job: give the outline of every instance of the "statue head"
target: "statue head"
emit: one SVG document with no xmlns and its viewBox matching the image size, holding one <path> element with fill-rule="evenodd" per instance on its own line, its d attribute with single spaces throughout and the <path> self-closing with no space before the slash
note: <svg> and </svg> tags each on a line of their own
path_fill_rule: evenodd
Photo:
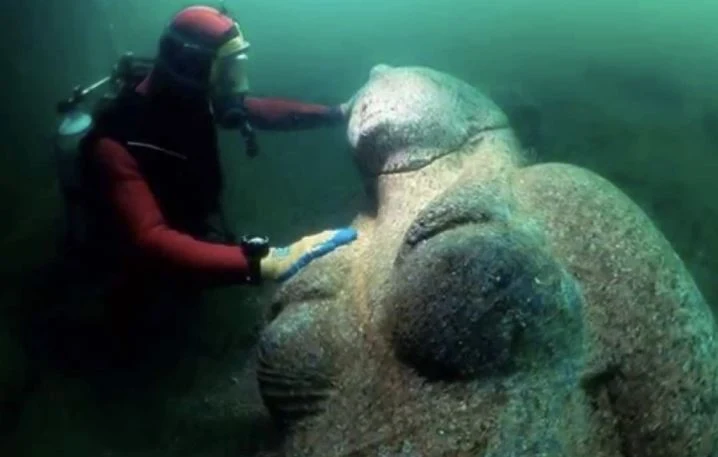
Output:
<svg viewBox="0 0 718 457">
<path fill-rule="evenodd" d="M 274 299 L 272 319 L 260 338 L 258 376 L 265 403 L 276 417 L 288 426 L 288 455 L 593 455 L 603 451 L 609 439 L 639 440 L 642 428 L 626 416 L 620 428 L 611 417 L 618 412 L 598 406 L 603 386 L 620 382 L 614 363 L 625 352 L 644 354 L 656 345 L 645 341 L 613 346 L 605 335 L 623 336 L 624 328 L 671 328 L 681 294 L 675 293 L 676 302 L 647 298 L 645 307 L 625 309 L 624 303 L 668 276 L 657 273 L 659 267 L 671 271 L 684 290 L 692 290 L 691 319 L 706 321 L 694 286 L 679 263 L 665 261 L 669 246 L 631 202 L 608 183 L 580 169 L 557 165 L 528 167 L 520 145 L 501 110 L 476 89 L 441 72 L 419 67 L 376 66 L 356 98 L 347 132 L 353 155 L 371 196 L 372 210 L 357 215 L 354 224 L 360 234 L 358 241 L 316 261 L 281 288 Z M 642 390 L 645 411 L 660 403 L 649 398 L 662 390 L 658 384 Z M 663 313 L 660 322 L 644 313 L 653 307 Z M 600 421 L 593 416 L 597 408 L 605 413 Z M 622 320 L 606 320 L 618 311 Z M 704 325 L 701 338 L 713 331 Z M 625 278 L 618 275 L 634 265 Z M 627 240 L 625 233 L 641 234 Z"/>
</svg>

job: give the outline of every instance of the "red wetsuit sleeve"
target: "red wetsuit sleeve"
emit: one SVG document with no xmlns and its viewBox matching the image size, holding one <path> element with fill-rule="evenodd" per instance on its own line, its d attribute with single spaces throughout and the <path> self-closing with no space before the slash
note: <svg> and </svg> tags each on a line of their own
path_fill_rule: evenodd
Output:
<svg viewBox="0 0 718 457">
<path fill-rule="evenodd" d="M 105 184 L 109 202 L 132 243 L 137 249 L 142 266 L 146 268 L 145 262 L 162 269 L 186 274 L 193 280 L 210 283 L 214 285 L 246 282 L 248 271 L 248 260 L 239 246 L 235 246 L 204 242 L 173 229 L 168 226 L 154 196 L 139 169 L 136 161 L 123 146 L 109 139 L 101 139 L 93 152 L 93 163 L 98 167 Z"/>
<path fill-rule="evenodd" d="M 269 130 L 297 130 L 338 124 L 344 120 L 343 114 L 338 106 L 329 106 L 317 104 L 309 104 L 283 99 L 273 98 L 246 97 L 244 103 L 249 122 L 258 129 Z"/>
</svg>

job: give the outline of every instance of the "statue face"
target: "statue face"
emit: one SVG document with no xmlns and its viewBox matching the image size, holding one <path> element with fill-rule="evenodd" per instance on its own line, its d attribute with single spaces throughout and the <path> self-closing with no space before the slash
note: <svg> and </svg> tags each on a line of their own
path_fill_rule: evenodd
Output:
<svg viewBox="0 0 718 457">
<path fill-rule="evenodd" d="M 476 90 L 446 75 L 428 69 L 379 66 L 359 94 L 349 124 L 349 138 L 358 167 L 374 188 L 375 212 L 357 215 L 358 241 L 316 261 L 280 289 L 274 299 L 272 320 L 260 340 L 258 377 L 265 403 L 276 418 L 288 425 L 287 455 L 417 455 L 428 456 L 459 455 L 621 455 L 605 443 L 643 438 L 629 434 L 636 421 L 629 415 L 619 429 L 614 423 L 623 419 L 601 396 L 604 384 L 621 383 L 615 363 L 621 353 L 603 333 L 617 337 L 615 322 L 607 318 L 646 286 L 632 277 L 616 279 L 629 261 L 657 276 L 653 260 L 665 268 L 679 268 L 660 258 L 642 258 L 626 244 L 625 232 L 658 245 L 658 235 L 622 195 L 603 182 L 577 169 L 522 167 L 520 148 L 499 109 Z M 662 325 L 654 316 L 663 311 L 670 326 L 672 311 L 663 299 L 662 309 L 643 316 L 644 308 L 630 308 L 621 328 Z M 648 396 L 660 394 L 662 383 L 645 390 L 645 409 L 661 403 Z M 651 275 L 634 273 L 654 289 Z M 586 255 L 590 245 L 601 254 Z M 622 212 L 636 213 L 629 221 Z"/>
</svg>

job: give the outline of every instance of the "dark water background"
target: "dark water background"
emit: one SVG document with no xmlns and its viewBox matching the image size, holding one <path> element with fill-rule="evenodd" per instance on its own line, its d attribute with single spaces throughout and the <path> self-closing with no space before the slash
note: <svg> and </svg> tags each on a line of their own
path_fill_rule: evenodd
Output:
<svg viewBox="0 0 718 457">
<path fill-rule="evenodd" d="M 689 266 L 710 304 L 718 304 L 718 130 L 718 41 L 714 26 L 718 20 L 718 3 L 709 0 L 673 1 L 480 0 L 344 0 L 249 0 L 225 2 L 239 20 L 252 46 L 251 84 L 255 93 L 331 104 L 346 100 L 367 78 L 369 69 L 377 63 L 429 66 L 456 76 L 494 95 L 510 112 L 541 160 L 564 161 L 584 166 L 612 180 L 648 212 Z M 173 13 L 190 2 L 134 0 L 22 0 L 0 4 L 0 59 L 2 152 L 0 156 L 0 270 L 2 311 L 17 302 L 17 288 L 50 258 L 59 203 L 55 191 L 50 142 L 55 123 L 54 104 L 78 84 L 87 84 L 104 76 L 122 51 L 151 55 L 162 27 Z M 239 232 L 266 233 L 278 242 L 287 242 L 308 232 L 348 222 L 362 197 L 359 181 L 349 156 L 342 128 L 308 132 L 260 134 L 263 155 L 249 161 L 235 135 L 222 135 L 228 185 L 225 206 Z M 94 408 L 78 385 L 57 381 L 56 395 L 35 395 L 19 421 L 19 441 L 41 436 L 46 444 L 16 448 L 44 456 L 62 442 L 86 435 L 85 425 L 71 425 L 78 410 Z M 229 290 L 221 294 L 198 332 L 212 345 L 220 332 L 233 334 L 240 327 L 250 328 L 253 318 L 236 310 L 241 291 Z M 0 399 L 9 405 L 28 376 L 21 350 L 13 343 L 5 317 L 0 322 L 0 389 L 8 385 Z M 7 413 L 0 425 L 13 422 Z"/>
</svg>

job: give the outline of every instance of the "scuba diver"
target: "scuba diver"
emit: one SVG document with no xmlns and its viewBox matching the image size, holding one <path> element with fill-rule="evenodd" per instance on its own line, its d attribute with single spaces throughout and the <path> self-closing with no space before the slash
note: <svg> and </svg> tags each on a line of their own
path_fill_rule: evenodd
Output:
<svg viewBox="0 0 718 457">
<path fill-rule="evenodd" d="M 101 104 L 80 144 L 76 186 L 64 196 L 82 217 L 70 222 L 64 256 L 83 270 L 85 278 L 94 276 L 92 287 L 100 288 L 109 305 L 104 305 L 106 327 L 94 330 L 118 342 L 113 350 L 125 351 L 129 341 L 142 353 L 141 334 L 153 334 L 165 343 L 173 338 L 156 335 L 180 332 L 179 315 L 191 312 L 203 291 L 211 287 L 285 281 L 311 261 L 355 240 L 357 233 L 349 227 L 309 235 L 286 247 L 271 247 L 267 238 L 247 236 L 237 240 L 225 224 L 220 205 L 222 182 L 216 127 L 236 129 L 244 136 L 248 154 L 257 154 L 253 128 L 269 130 L 293 130 L 339 125 L 345 121 L 351 102 L 329 106 L 249 96 L 246 72 L 248 44 L 236 21 L 219 10 L 201 5 L 185 8 L 174 17 L 160 38 L 156 59 L 138 84 L 125 84 L 116 96 Z M 99 348 L 97 358 L 106 357 Z M 145 322 L 145 331 L 137 327 Z"/>
<path fill-rule="evenodd" d="M 307 253 L 326 253 L 330 245 L 351 240 L 351 229 L 329 231 L 307 238 L 284 249 L 255 246 L 257 238 L 246 239 L 238 245 L 226 244 L 203 238 L 220 235 L 217 241 L 230 242 L 207 225 L 210 216 L 218 216 L 221 175 L 215 124 L 227 129 L 238 129 L 248 136 L 249 153 L 253 154 L 256 147 L 250 128 L 293 130 L 344 122 L 347 106 L 328 107 L 275 99 L 249 97 L 246 70 L 248 44 L 234 20 L 211 7 L 196 6 L 187 8 L 176 15 L 160 39 L 158 55 L 151 73 L 134 89 L 130 87 L 97 117 L 96 124 L 84 140 L 82 155 L 87 196 L 92 200 L 88 208 L 100 225 L 94 228 L 98 245 L 92 247 L 93 253 L 109 250 L 113 262 L 132 261 L 127 271 L 138 272 L 149 268 L 170 273 L 175 281 L 183 276 L 216 284 L 257 283 L 264 279 L 285 279 L 297 270 L 299 260 Z"/>
</svg>

